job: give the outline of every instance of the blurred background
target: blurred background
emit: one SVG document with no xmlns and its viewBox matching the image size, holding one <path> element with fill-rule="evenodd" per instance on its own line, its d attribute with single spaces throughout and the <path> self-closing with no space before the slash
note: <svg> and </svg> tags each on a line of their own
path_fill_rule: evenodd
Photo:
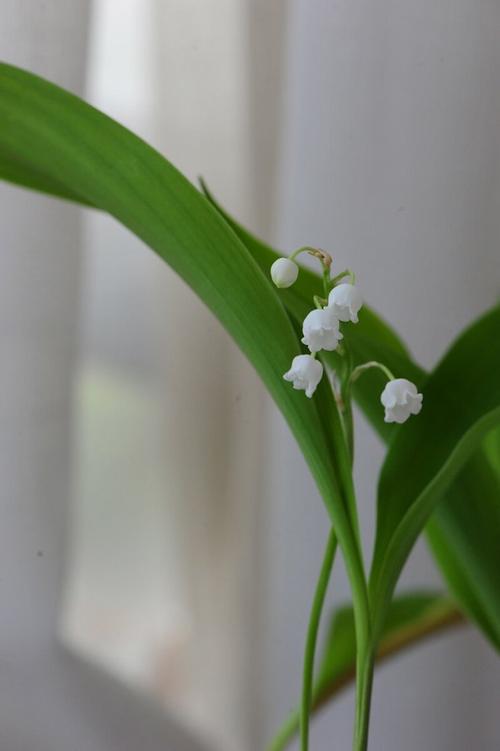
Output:
<svg viewBox="0 0 500 751">
<path fill-rule="evenodd" d="M 0 689 L 0 747 L 6 751 L 202 749 L 245 751 L 262 748 L 298 701 L 302 650 L 310 602 L 329 523 L 303 461 L 283 421 L 252 370 L 211 315 L 156 256 L 110 218 L 0 184 L 3 235 L 0 282 L 1 400 Z M 499 297 L 498 242 L 500 235 L 500 5 L 486 0 L 381 0 L 275 0 L 3 0 L 0 9 L 0 56 L 67 86 L 150 141 L 194 182 L 201 174 L 223 205 L 258 234 L 287 251 L 308 243 L 330 250 L 338 270 L 353 267 L 367 300 L 404 335 L 419 362 L 431 368 L 458 331 Z M 471 628 L 462 628 L 417 648 L 380 669 L 376 677 L 370 748 L 376 751 L 500 749 L 500 663 L 491 649 Z M 356 475 L 366 546 L 373 535 L 376 477 L 384 453 L 381 445 L 358 414 Z M 349 689 L 313 723 L 312 748 L 350 748 L 354 696 Z M 443 587 L 423 542 L 406 567 L 401 586 Z M 329 600 L 331 608 L 349 596 L 341 562 L 335 568 Z"/>
</svg>

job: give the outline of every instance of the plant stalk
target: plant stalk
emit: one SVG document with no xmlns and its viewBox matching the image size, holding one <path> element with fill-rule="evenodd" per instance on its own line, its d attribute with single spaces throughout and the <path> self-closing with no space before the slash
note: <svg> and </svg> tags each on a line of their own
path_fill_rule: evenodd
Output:
<svg viewBox="0 0 500 751">
<path fill-rule="evenodd" d="M 356 706 L 355 729 L 353 747 L 353 751 L 365 751 L 368 747 L 368 738 L 373 681 L 375 657 L 374 651 L 370 647 L 367 651 L 362 650 L 358 657 L 356 695 Z"/>
<path fill-rule="evenodd" d="M 372 618 L 367 583 L 362 563 L 358 562 L 350 576 L 352 589 L 356 636 L 356 699 L 355 722 L 353 745 L 353 751 L 363 751 L 367 748 L 370 707 L 375 654 L 372 648 Z M 345 369 L 341 376 L 342 418 L 347 455 L 350 461 L 349 474 L 350 484 L 347 490 L 353 494 L 353 505 L 356 509 L 353 479 L 352 475 L 354 459 L 354 429 L 352 411 L 352 383 L 357 370 L 354 366 L 352 354 L 349 349 L 345 347 Z"/>
<path fill-rule="evenodd" d="M 322 564 L 313 600 L 307 633 L 304 657 L 302 693 L 300 713 L 300 727 L 301 751 L 308 751 L 309 731 L 309 721 L 312 699 L 314 668 L 314 662 L 320 619 L 334 561 L 337 544 L 336 536 L 332 526 L 329 534 Z"/>
</svg>

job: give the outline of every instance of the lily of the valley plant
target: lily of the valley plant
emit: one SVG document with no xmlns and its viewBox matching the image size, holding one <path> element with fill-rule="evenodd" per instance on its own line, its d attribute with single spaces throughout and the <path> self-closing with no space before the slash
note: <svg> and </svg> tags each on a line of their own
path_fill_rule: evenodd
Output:
<svg viewBox="0 0 500 751">
<path fill-rule="evenodd" d="M 292 383 L 295 390 L 304 390 L 307 397 L 312 398 L 329 364 L 324 367 L 317 355 L 323 352 L 337 351 L 339 359 L 334 370 L 330 374 L 330 386 L 340 414 L 342 433 L 346 448 L 344 455 L 348 457 L 352 466 L 354 445 L 352 411 L 352 385 L 365 372 L 373 368 L 379 369 L 387 380 L 379 399 L 385 410 L 385 423 L 403 423 L 412 415 L 418 415 L 421 409 L 423 397 L 412 382 L 404 378 L 395 378 L 387 366 L 377 361 L 371 361 L 353 366 L 354 361 L 341 328 L 356 325 L 363 302 L 362 296 L 354 281 L 354 274 L 347 269 L 331 279 L 332 257 L 323 250 L 305 247 L 294 252 L 290 258 L 279 258 L 271 265 L 271 276 L 277 288 L 289 288 L 297 281 L 299 270 L 293 259 L 305 252 L 315 257 L 321 263 L 321 276 L 323 289 L 313 296 L 314 308 L 305 316 L 302 326 L 303 337 L 301 341 L 311 353 L 294 356 L 290 369 L 283 376 L 284 380 Z M 313 604 L 309 632 L 305 650 L 302 701 L 300 712 L 300 731 L 303 751 L 308 748 L 309 720 L 312 699 L 314 658 L 319 620 L 334 559 L 335 536 L 332 532 L 326 551 L 316 598 Z M 366 680 L 364 709 L 360 709 L 358 735 L 355 741 L 359 748 L 365 747 L 367 739 L 368 711 L 372 669 L 370 665 Z M 349 283 L 342 281 L 349 276 Z"/>
<path fill-rule="evenodd" d="M 493 647 L 500 650 L 500 377 L 500 307 L 493 307 L 458 337 L 430 374 L 413 360 L 401 338 L 364 304 L 351 271 L 333 274 L 330 255 L 315 248 L 301 248 L 286 259 L 245 230 L 217 205 L 204 186 L 200 193 L 162 156 L 122 126 L 69 93 L 29 73 L 8 65 L 0 65 L 0 177 L 13 183 L 110 214 L 139 236 L 191 286 L 219 319 L 255 367 L 288 422 L 309 467 L 325 507 L 325 553 L 312 601 L 310 620 L 305 642 L 300 701 L 269 746 L 279 751 L 300 731 L 302 751 L 309 747 L 309 717 L 353 678 L 356 686 L 353 741 L 355 751 L 367 749 L 372 683 L 376 661 L 427 635 L 463 619 L 471 620 Z M 352 470 L 354 451 L 352 405 L 354 398 L 388 448 L 378 483 L 377 518 L 372 559 L 369 567 L 362 548 Z M 448 592 L 409 592 L 393 597 L 397 582 L 414 545 L 424 531 Z M 352 602 L 343 605 L 327 603 L 327 588 L 338 545 L 351 584 Z M 322 614 L 331 622 L 320 659 L 315 659 L 318 628 Z M 295 263 L 301 253 L 310 253 L 319 263 L 319 275 Z"/>
</svg>

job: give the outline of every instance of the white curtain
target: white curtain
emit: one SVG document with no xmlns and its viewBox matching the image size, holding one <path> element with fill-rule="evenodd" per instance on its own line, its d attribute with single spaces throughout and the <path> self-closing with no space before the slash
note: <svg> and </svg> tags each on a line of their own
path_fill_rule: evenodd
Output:
<svg viewBox="0 0 500 751">
<path fill-rule="evenodd" d="M 2 228 L 0 287 L 0 332 L 2 351 L 0 415 L 1 419 L 0 551 L 1 583 L 0 652 L 2 665 L 0 681 L 0 747 L 6 751 L 119 751 L 202 748 L 165 711 L 89 664 L 65 652 L 58 638 L 64 579 L 67 575 L 68 519 L 72 493 L 73 386 L 77 368 L 79 296 L 81 269 L 81 216 L 77 208 L 1 184 L 0 212 Z M 79 93 L 83 91 L 89 6 L 85 0 L 40 3 L 21 0 L 6 0 L 0 7 L 0 43 L 2 59 L 23 66 Z"/>
</svg>

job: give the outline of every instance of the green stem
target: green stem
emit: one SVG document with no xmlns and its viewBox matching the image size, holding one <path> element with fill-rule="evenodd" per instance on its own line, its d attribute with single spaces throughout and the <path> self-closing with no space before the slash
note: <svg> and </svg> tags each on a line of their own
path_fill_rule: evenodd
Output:
<svg viewBox="0 0 500 751">
<path fill-rule="evenodd" d="M 334 561 L 337 541 L 333 526 L 329 534 L 320 573 L 313 600 L 308 627 L 304 657 L 302 694 L 300 716 L 301 751 L 308 751 L 309 727 L 309 720 L 312 698 L 314 667 L 314 662 L 320 619 Z"/>
<path fill-rule="evenodd" d="M 372 647 L 372 620 L 368 588 L 362 560 L 362 555 L 358 532 L 359 557 L 353 556 L 354 567 L 348 571 L 352 589 L 356 636 L 356 705 L 353 747 L 354 751 L 364 751 L 367 747 L 374 658 Z M 341 391 L 343 406 L 342 418 L 346 451 L 350 461 L 349 473 L 345 472 L 344 489 L 350 494 L 351 508 L 356 509 L 356 502 L 352 471 L 354 456 L 354 433 L 352 413 L 352 382 L 363 371 L 353 367 L 353 360 L 351 351 L 346 347 L 344 356 L 345 364 L 341 379 L 342 387 Z M 369 362 L 370 368 L 374 364 Z"/>
<path fill-rule="evenodd" d="M 394 380 L 394 376 L 392 372 L 384 365 L 376 361 L 371 361 L 358 366 L 353 370 L 350 378 L 351 384 L 355 382 L 359 377 L 363 373 L 369 369 L 376 368 L 382 371 L 386 376 L 390 380 Z"/>
<path fill-rule="evenodd" d="M 318 309 L 322 309 L 326 306 L 327 302 L 327 299 L 325 299 L 318 295 L 314 295 L 313 300 L 316 308 Z"/>
<path fill-rule="evenodd" d="M 330 287 L 332 288 L 340 281 L 344 278 L 348 276 L 350 277 L 350 282 L 353 286 L 355 283 L 355 276 L 352 270 L 348 269 L 342 272 L 330 280 Z"/>
<path fill-rule="evenodd" d="M 366 751 L 368 744 L 369 723 L 374 670 L 375 654 L 371 648 L 366 649 L 362 649 L 358 655 L 359 663 L 357 670 L 356 716 L 355 723 L 355 733 L 353 747 L 353 751 Z"/>
<path fill-rule="evenodd" d="M 309 252 L 314 251 L 317 249 L 310 247 L 312 246 L 302 246 L 294 251 L 289 255 L 289 259 L 294 261 L 296 257 L 302 253 L 306 252 L 311 253 Z"/>
<path fill-rule="evenodd" d="M 320 261 L 323 271 L 322 275 L 324 295 L 327 299 L 331 288 L 330 275 L 330 269 L 332 262 L 331 256 L 326 252 L 311 246 L 304 246 L 299 248 L 290 254 L 289 259 L 293 261 L 302 253 L 306 252 L 316 257 Z"/>
<path fill-rule="evenodd" d="M 324 297 L 328 299 L 329 294 L 330 290 L 330 268 L 323 264 L 323 272 L 322 276 L 323 284 Z"/>
<path fill-rule="evenodd" d="M 351 462 L 351 469 L 354 462 L 354 431 L 352 407 L 352 389 L 353 357 L 349 347 L 344 342 L 344 354 L 345 368 L 341 376 L 342 415 L 347 447 Z"/>
<path fill-rule="evenodd" d="M 351 577 L 356 638 L 356 695 L 355 730 L 353 744 L 353 751 L 365 751 L 367 744 L 367 738 L 371 691 L 370 666 L 372 660 L 371 653 L 371 617 L 366 585 L 366 580 L 361 572 L 355 572 L 355 578 Z"/>
<path fill-rule="evenodd" d="M 352 592 L 357 649 L 361 655 L 366 651 L 371 639 L 371 616 L 367 582 L 362 552 L 351 460 L 340 407 L 336 399 L 326 401 L 327 408 L 323 416 L 335 459 L 336 477 L 344 507 L 340 513 L 334 514 L 329 497 L 325 495 L 325 502 L 334 523 L 344 560 Z M 357 659 L 357 678 L 360 674 L 361 666 Z M 348 373 L 342 373 L 342 383 Z"/>
<path fill-rule="evenodd" d="M 362 725 L 367 728 L 367 714 L 369 707 L 366 697 L 370 695 L 371 683 L 366 681 L 368 658 L 369 652 L 372 642 L 371 610 L 367 583 L 359 540 L 359 532 L 356 525 L 357 517 L 351 519 L 352 526 L 341 539 L 343 543 L 342 550 L 352 593 L 356 642 L 356 717 L 354 743 L 354 751 L 364 751 L 367 742 L 362 738 L 367 734 L 361 732 Z M 346 436 L 344 431 L 345 453 L 344 463 L 349 462 L 349 470 L 345 469 L 342 475 L 345 481 L 344 492 L 348 493 L 350 500 L 350 506 L 355 514 L 356 504 L 350 459 L 347 452 Z M 345 479 L 350 477 L 349 484 Z"/>
</svg>

